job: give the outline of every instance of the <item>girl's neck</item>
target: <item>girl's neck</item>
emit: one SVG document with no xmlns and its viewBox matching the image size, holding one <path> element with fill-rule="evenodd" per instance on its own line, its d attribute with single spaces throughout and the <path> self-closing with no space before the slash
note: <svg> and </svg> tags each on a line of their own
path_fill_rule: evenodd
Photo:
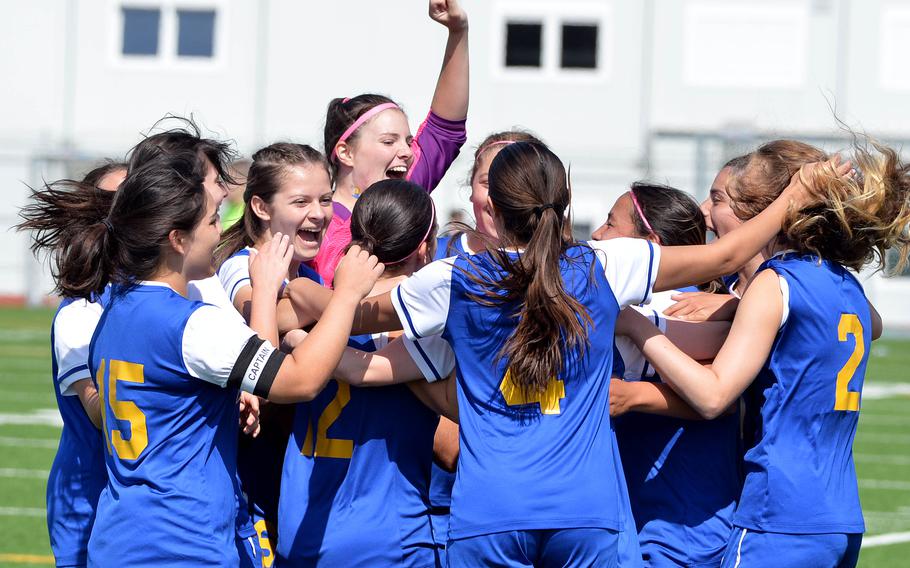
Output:
<svg viewBox="0 0 910 568">
<path fill-rule="evenodd" d="M 747 262 L 738 272 L 738 279 L 734 286 L 734 288 L 740 297 L 743 295 L 751 280 L 757 271 L 760 265 L 771 256 L 765 251 L 763 251 Z"/>
<path fill-rule="evenodd" d="M 483 252 L 486 248 L 485 243 L 473 233 L 466 233 L 467 240 L 467 245 L 470 250 L 475 253 Z"/>
<path fill-rule="evenodd" d="M 391 291 L 396 286 L 408 277 L 408 275 L 401 274 L 403 275 L 389 276 L 383 276 L 377 281 L 369 295 L 371 296 L 380 294 Z"/>
<path fill-rule="evenodd" d="M 354 205 L 356 202 L 355 191 L 356 189 L 353 182 L 353 171 L 348 168 L 344 168 L 345 172 L 340 172 L 335 184 L 335 189 L 333 197 L 333 201 L 339 203 L 344 206 L 349 210 L 353 210 Z"/>
<path fill-rule="evenodd" d="M 147 280 L 154 282 L 160 282 L 166 284 L 179 294 L 185 298 L 188 297 L 188 281 L 182 273 L 174 271 L 167 271 L 156 274 Z"/>
</svg>

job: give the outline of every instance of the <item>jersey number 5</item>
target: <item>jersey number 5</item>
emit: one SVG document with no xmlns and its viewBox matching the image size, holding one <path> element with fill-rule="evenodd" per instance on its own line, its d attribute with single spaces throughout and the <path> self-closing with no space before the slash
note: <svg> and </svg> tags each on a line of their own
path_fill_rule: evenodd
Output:
<svg viewBox="0 0 910 568">
<path fill-rule="evenodd" d="M 117 381 L 144 383 L 143 365 L 111 359 L 109 372 L 105 373 L 107 365 L 107 360 L 101 360 L 96 377 L 100 397 L 103 402 L 102 415 L 104 434 L 107 444 L 108 452 L 112 453 L 112 446 L 122 460 L 136 460 L 148 444 L 148 435 L 145 415 L 133 401 L 117 400 Z M 110 408 L 115 420 L 129 423 L 130 436 L 126 440 L 118 427 L 108 428 L 108 408 Z"/>
<path fill-rule="evenodd" d="M 834 410 L 843 411 L 860 411 L 860 392 L 848 390 L 848 386 L 862 360 L 865 350 L 862 325 L 856 314 L 842 314 L 838 326 L 838 341 L 846 342 L 848 336 L 852 335 L 855 341 L 855 347 L 850 357 L 838 373 L 836 385 L 836 394 Z"/>
</svg>

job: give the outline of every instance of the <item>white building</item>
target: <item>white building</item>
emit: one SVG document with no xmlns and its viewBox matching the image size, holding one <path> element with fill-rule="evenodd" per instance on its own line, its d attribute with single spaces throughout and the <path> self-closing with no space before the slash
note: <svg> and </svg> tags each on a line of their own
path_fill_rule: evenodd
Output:
<svg viewBox="0 0 910 568">
<path fill-rule="evenodd" d="M 580 232 L 599 226 L 616 197 L 635 179 L 648 178 L 669 183 L 703 197 L 722 160 L 772 137 L 809 137 L 831 149 L 843 146 L 831 106 L 847 124 L 889 140 L 910 139 L 910 113 L 905 111 L 910 81 L 901 57 L 910 51 L 910 2 L 895 0 L 461 0 L 470 14 L 472 67 L 468 146 L 434 195 L 442 211 L 467 206 L 466 178 L 471 150 L 486 133 L 518 125 L 542 136 L 572 167 L 575 194 L 574 215 Z M 121 157 L 154 122 L 168 113 L 193 116 L 216 135 L 233 139 L 246 155 L 272 141 L 288 139 L 320 146 L 325 107 L 330 98 L 366 92 L 388 93 L 405 107 L 415 128 L 428 109 L 445 42 L 445 29 L 428 19 L 426 1 L 180 0 L 38 0 L 4 3 L 1 22 L 0 179 L 5 197 L 0 204 L 2 225 L 13 225 L 30 183 L 81 173 L 72 158 Z M 50 288 L 49 280 L 27 253 L 27 237 L 7 230 L 0 235 L 0 295 L 39 297 Z M 870 279 L 866 289 L 890 325 L 910 326 L 910 278 Z"/>
</svg>

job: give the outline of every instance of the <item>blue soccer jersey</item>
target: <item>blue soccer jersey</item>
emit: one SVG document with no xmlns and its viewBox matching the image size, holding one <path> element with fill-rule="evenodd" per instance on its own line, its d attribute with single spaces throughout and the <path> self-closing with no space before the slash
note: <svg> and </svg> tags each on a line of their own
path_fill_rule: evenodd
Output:
<svg viewBox="0 0 910 568">
<path fill-rule="evenodd" d="M 642 552 L 646 566 L 696 566 L 719 565 L 732 530 L 732 516 L 742 485 L 739 463 L 740 447 L 738 414 L 725 415 L 711 421 L 697 421 L 631 412 L 616 419 L 617 436 Z M 624 380 L 660 382 L 660 378 L 631 340 L 623 337 L 615 341 Z M 636 308 L 664 329 L 665 320 L 658 315 L 672 303 L 670 297 L 675 291 L 657 293 L 649 305 Z"/>
<path fill-rule="evenodd" d="M 511 380 L 499 351 L 516 327 L 514 316 L 519 306 L 483 306 L 471 298 L 484 295 L 484 289 L 471 278 L 472 274 L 496 283 L 504 274 L 487 253 L 433 262 L 393 289 L 391 297 L 409 339 L 440 334 L 450 344 L 456 355 L 460 428 L 460 460 L 453 495 L 449 539 L 460 539 L 503 531 L 589 527 L 621 531 L 624 513 L 609 414 L 609 387 L 615 319 L 621 307 L 648 300 L 657 272 L 660 248 L 642 239 L 618 239 L 569 248 L 560 266 L 566 290 L 586 307 L 594 323 L 588 337 L 590 344 L 584 359 L 567 352 L 563 375 L 553 378 L 547 391 L 527 398 Z"/>
<path fill-rule="evenodd" d="M 745 483 L 734 521 L 736 526 L 757 531 L 798 534 L 829 533 L 863 533 L 864 527 L 852 451 L 859 416 L 861 392 L 871 343 L 870 310 L 861 285 L 849 271 L 840 265 L 811 256 L 789 254 L 764 262 L 759 270 L 771 269 L 779 276 L 784 303 L 784 319 L 764 367 L 751 386 L 761 400 L 760 430 L 756 435 L 757 444 L 745 454 Z"/>
<path fill-rule="evenodd" d="M 199 566 L 236 566 L 239 560 L 235 539 L 240 497 L 236 472 L 238 415 L 238 386 L 265 397 L 283 356 L 226 310 L 186 299 L 162 283 L 148 282 L 115 292 L 98 325 L 90 351 L 90 365 L 101 399 L 108 483 L 102 492 L 89 545 L 89 564 L 96 566 Z"/>
<path fill-rule="evenodd" d="M 75 382 L 91 378 L 89 367 L 89 345 L 107 299 L 106 293 L 98 302 L 68 299 L 62 301 L 55 315 L 51 328 L 52 368 L 57 403 L 63 423 L 63 427 L 56 455 L 49 474 L 46 495 L 48 531 L 56 563 L 60 566 L 86 565 L 87 560 L 87 548 L 100 494 L 107 483 L 107 474 L 104 464 L 104 448 L 101 433 L 90 420 L 72 387 Z"/>
<path fill-rule="evenodd" d="M 297 405 L 293 431 L 285 457 L 279 511 L 278 566 L 381 566 L 434 567 L 436 560 L 428 503 L 430 467 L 433 459 L 433 443 L 438 417 L 418 400 L 405 385 L 374 388 L 353 388 L 345 383 L 333 381 L 313 401 Z M 348 345 L 363 351 L 374 351 L 386 343 L 386 336 L 354 336 Z"/>
</svg>

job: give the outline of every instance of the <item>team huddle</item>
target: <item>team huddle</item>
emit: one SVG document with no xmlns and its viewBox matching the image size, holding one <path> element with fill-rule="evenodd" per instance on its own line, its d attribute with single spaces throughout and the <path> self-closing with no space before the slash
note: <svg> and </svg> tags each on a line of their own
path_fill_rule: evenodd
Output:
<svg viewBox="0 0 910 568">
<path fill-rule="evenodd" d="M 478 142 L 469 176 L 474 223 L 441 226 L 431 195 L 467 141 L 468 79 L 467 17 L 454 0 L 430 0 L 430 17 L 448 28 L 448 43 L 429 114 L 412 137 L 406 114 L 394 100 L 373 93 L 335 99 L 328 104 L 323 151 L 293 142 L 276 142 L 254 152 L 248 172 L 238 176 L 229 143 L 204 137 L 190 120 L 145 137 L 128 152 L 126 162 L 106 162 L 78 181 L 64 179 L 34 190 L 19 229 L 33 231 L 33 250 L 49 256 L 61 300 L 51 331 L 54 387 L 64 426 L 47 487 L 47 526 L 57 566 L 549 566 L 855 567 L 864 529 L 852 453 L 868 352 L 883 327 L 854 273 L 870 264 L 883 268 L 890 248 L 904 261 L 910 251 L 910 169 L 892 149 L 873 142 L 855 148 L 848 162 L 797 140 L 774 140 L 722 166 L 703 204 L 671 186 L 633 182 L 588 242 L 572 239 L 570 180 L 562 161 L 536 136 L 520 130 L 496 131 Z M 243 185 L 243 217 L 223 232 L 218 215 L 230 184 Z"/>
</svg>

